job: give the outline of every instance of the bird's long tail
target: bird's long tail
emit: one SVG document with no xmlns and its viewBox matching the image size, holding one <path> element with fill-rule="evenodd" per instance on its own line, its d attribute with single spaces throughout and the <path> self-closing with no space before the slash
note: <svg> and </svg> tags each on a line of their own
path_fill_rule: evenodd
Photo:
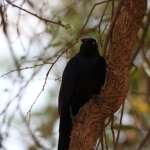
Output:
<svg viewBox="0 0 150 150">
<path fill-rule="evenodd" d="M 70 117 L 68 118 L 70 119 L 67 119 L 60 121 L 59 130 L 59 139 L 58 146 L 58 150 L 68 150 L 69 148 L 70 138 L 72 127 L 72 121 Z"/>
</svg>

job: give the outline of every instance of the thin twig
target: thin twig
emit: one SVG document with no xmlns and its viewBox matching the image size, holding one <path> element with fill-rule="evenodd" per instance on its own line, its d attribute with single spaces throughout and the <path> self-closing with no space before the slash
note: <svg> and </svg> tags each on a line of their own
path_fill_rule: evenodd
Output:
<svg viewBox="0 0 150 150">
<path fill-rule="evenodd" d="M 108 148 L 106 136 L 106 130 L 104 130 L 104 134 L 105 146 L 107 150 L 108 150 Z"/>
<path fill-rule="evenodd" d="M 115 135 L 113 126 L 114 124 L 114 115 L 112 115 L 111 118 L 111 129 L 113 140 L 113 145 L 115 145 Z"/>
<path fill-rule="evenodd" d="M 143 47 L 141 47 L 144 57 L 148 65 L 150 66 L 150 63 L 147 58 L 144 50 Z"/>
<path fill-rule="evenodd" d="M 91 10 L 86 20 L 84 25 L 83 26 L 81 30 L 76 38 L 76 39 L 72 44 L 62 51 L 62 52 L 52 64 L 48 71 L 46 75 L 45 81 L 43 85 L 42 89 L 31 106 L 28 112 L 27 113 L 26 117 L 25 116 L 25 120 L 28 115 L 31 116 L 29 115 L 32 109 L 32 108 L 41 94 L 44 90 L 45 86 L 46 85 L 48 76 L 50 72 L 54 65 L 63 54 L 68 51 L 68 49 L 75 45 L 77 42 L 78 44 L 78 40 L 82 34 L 82 33 L 86 26 L 93 11 L 96 6 L 101 4 L 104 3 L 109 2 L 107 1 L 102 1 L 104 2 L 96 3 L 95 3 L 91 9 Z"/>
<path fill-rule="evenodd" d="M 116 140 L 114 144 L 114 150 L 116 150 L 119 138 L 121 128 L 122 124 L 122 121 L 124 109 L 125 101 L 122 106 L 121 114 L 119 126 L 117 135 Z"/>
<path fill-rule="evenodd" d="M 19 28 L 20 19 L 21 13 L 21 8 L 19 11 L 16 27 L 17 27 L 17 31 L 20 42 L 21 45 L 24 51 L 26 51 L 21 38 Z M 23 0 L 23 1 L 20 6 L 22 9 L 23 4 L 24 6 L 25 0 Z"/>
<path fill-rule="evenodd" d="M 50 72 L 54 65 L 63 54 L 71 47 L 77 43 L 77 41 L 73 42 L 75 43 L 72 43 L 69 47 L 62 51 L 62 52 L 56 59 L 52 64 L 48 71 L 47 70 L 45 81 L 43 85 L 42 89 L 34 101 L 29 110 L 27 113 L 26 118 L 25 116 L 25 120 L 28 115 L 30 116 L 30 113 L 32 109 L 32 108 L 41 94 L 44 90 L 45 86 L 46 85 L 48 76 Z"/>
<path fill-rule="evenodd" d="M 100 124 L 99 133 L 99 139 L 97 144 L 95 150 L 98 150 L 99 145 L 101 144 L 102 148 L 103 149 L 104 149 L 104 145 L 103 140 L 104 131 L 106 127 L 105 123 L 105 119 L 102 119 Z"/>
<path fill-rule="evenodd" d="M 100 33 L 101 29 L 100 29 L 104 15 L 105 12 L 108 5 L 108 2 L 107 2 L 102 14 L 100 20 L 98 27 L 98 30 L 99 38 L 98 42 L 101 42 L 101 46 L 102 48 L 102 44 L 101 40 L 102 34 L 100 36 Z"/>
<path fill-rule="evenodd" d="M 28 69 L 30 69 L 40 66 L 47 64 L 53 64 L 51 63 L 46 63 L 42 64 L 39 64 L 34 66 L 21 68 L 17 69 L 11 70 L 8 72 L 0 76 L 1 77 L 3 77 L 13 72 L 20 71 Z"/>
<path fill-rule="evenodd" d="M 49 148 L 46 148 L 42 143 L 41 141 L 40 143 L 40 139 L 39 141 L 35 134 L 32 130 L 28 124 L 27 120 L 25 119 L 24 120 L 25 123 L 28 128 L 28 130 L 36 146 L 43 149 L 44 150 L 49 150 Z M 25 118 L 22 112 L 20 108 L 19 110 L 20 114 L 22 118 Z"/>
<path fill-rule="evenodd" d="M 137 150 L 141 150 L 146 144 L 146 143 L 150 138 L 150 126 L 146 135 L 142 140 Z"/>
<path fill-rule="evenodd" d="M 150 11 L 149 9 L 147 16 L 147 20 L 143 29 L 143 32 L 141 36 L 139 37 L 141 37 L 139 41 L 139 44 L 134 53 L 132 56 L 131 64 L 130 64 L 132 67 L 133 62 L 141 48 L 141 45 L 143 45 L 145 39 L 147 34 L 148 28 L 149 30 L 150 18 Z"/>
<path fill-rule="evenodd" d="M 137 72 L 138 68 L 133 64 L 133 65 L 135 68 L 135 70 L 130 73 L 129 76 L 131 77 Z M 131 69 L 131 68 L 130 67 L 130 69 Z"/>
<path fill-rule="evenodd" d="M 108 121 L 105 125 L 105 128 L 108 126 L 112 119 L 110 117 Z"/>
<path fill-rule="evenodd" d="M 120 1 L 117 7 L 111 22 L 107 35 L 105 39 L 104 44 L 102 51 L 102 56 L 105 56 L 107 48 L 108 43 L 112 32 L 115 25 L 116 21 L 118 17 L 122 7 L 121 8 L 122 4 L 123 6 L 124 0 L 120 0 Z"/>
<path fill-rule="evenodd" d="M 103 133 L 102 131 L 101 142 L 101 149 L 104 150 L 104 144 L 103 137 Z"/>
<path fill-rule="evenodd" d="M 34 13 L 31 12 L 23 8 L 16 5 L 10 1 L 8 0 L 6 0 L 7 2 L 8 3 L 14 7 L 19 8 L 17 9 L 23 10 L 23 11 L 32 15 L 40 19 L 41 20 L 42 20 L 47 23 L 52 23 L 58 25 L 59 25 L 64 28 L 67 28 L 67 25 L 62 24 L 60 20 L 57 21 L 59 22 L 57 22 L 43 18 Z"/>
<path fill-rule="evenodd" d="M 112 8 L 111 19 L 113 18 L 114 12 L 114 1 L 112 1 Z"/>
<path fill-rule="evenodd" d="M 88 22 L 91 15 L 93 11 L 96 6 L 101 4 L 111 2 L 113 0 L 106 0 L 108 1 L 104 1 L 97 3 L 95 3 L 91 9 L 89 14 L 84 25 L 83 26 L 80 32 L 77 37 L 77 39 L 80 37 L 84 29 Z"/>
</svg>

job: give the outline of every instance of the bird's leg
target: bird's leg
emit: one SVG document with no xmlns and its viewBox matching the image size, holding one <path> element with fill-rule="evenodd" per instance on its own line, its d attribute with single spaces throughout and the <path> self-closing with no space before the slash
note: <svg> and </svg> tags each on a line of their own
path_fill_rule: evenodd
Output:
<svg viewBox="0 0 150 150">
<path fill-rule="evenodd" d="M 104 102 L 104 98 L 103 98 L 98 95 L 94 94 L 93 96 L 92 94 L 92 97 L 97 105 L 101 107 L 103 102 Z"/>
<path fill-rule="evenodd" d="M 83 123 L 84 122 L 80 120 L 76 117 L 78 116 L 73 116 L 72 111 L 71 105 L 70 107 L 70 116 L 72 120 L 73 125 L 76 125 L 77 122 Z"/>
</svg>

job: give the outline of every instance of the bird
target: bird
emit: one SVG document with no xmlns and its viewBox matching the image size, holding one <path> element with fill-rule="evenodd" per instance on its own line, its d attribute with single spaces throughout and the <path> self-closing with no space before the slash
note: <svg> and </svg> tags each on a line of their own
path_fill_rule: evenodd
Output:
<svg viewBox="0 0 150 150">
<path fill-rule="evenodd" d="M 59 131 L 58 150 L 67 150 L 69 149 L 70 137 L 72 129 L 73 123 L 72 117 L 73 119 L 77 114 L 78 112 L 81 107 L 87 102 L 88 102 L 92 95 L 94 95 L 98 94 L 104 84 L 106 75 L 106 61 L 104 57 L 100 56 L 100 55 L 96 41 L 94 38 L 83 38 L 85 39 L 81 39 L 81 44 L 79 52 L 73 57 L 69 60 L 63 72 L 61 85 L 60 88 L 58 99 L 58 111 L 60 116 Z"/>
</svg>

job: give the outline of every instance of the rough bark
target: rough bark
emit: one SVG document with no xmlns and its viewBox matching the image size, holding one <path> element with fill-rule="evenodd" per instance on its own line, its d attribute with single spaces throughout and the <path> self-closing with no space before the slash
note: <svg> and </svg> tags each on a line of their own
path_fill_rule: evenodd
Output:
<svg viewBox="0 0 150 150">
<path fill-rule="evenodd" d="M 71 138 L 70 146 L 69 150 L 93 150 L 95 145 L 100 127 L 101 122 L 106 118 L 110 116 L 117 111 L 124 102 L 128 91 L 129 85 L 129 71 L 132 52 L 140 25 L 146 11 L 147 5 L 147 0 L 126 0 L 124 9 L 121 12 L 116 22 L 113 32 L 112 40 L 109 51 L 106 56 L 107 66 L 107 79 L 106 84 L 104 90 L 100 93 L 100 97 L 104 100 L 101 105 L 97 104 L 94 98 L 92 99 L 81 108 L 77 116 L 79 120 L 83 120 L 83 123 L 79 122 L 74 126 L 72 131 Z"/>
</svg>

